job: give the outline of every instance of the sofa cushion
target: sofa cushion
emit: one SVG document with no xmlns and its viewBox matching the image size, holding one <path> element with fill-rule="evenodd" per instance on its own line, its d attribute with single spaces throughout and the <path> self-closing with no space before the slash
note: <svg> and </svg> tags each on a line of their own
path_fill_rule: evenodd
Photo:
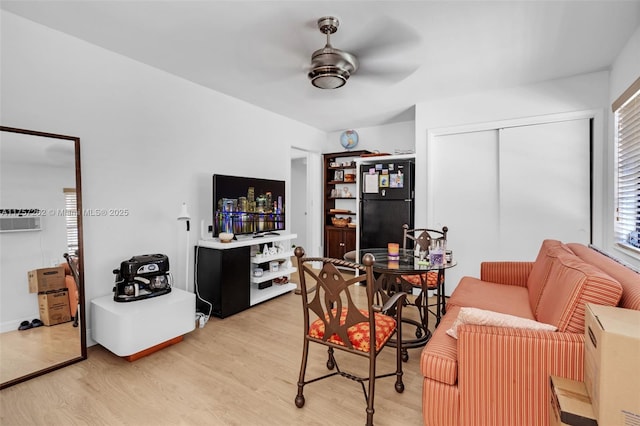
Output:
<svg viewBox="0 0 640 426">
<path fill-rule="evenodd" d="M 527 286 L 529 294 L 529 299 L 531 310 L 535 315 L 544 286 L 547 281 L 551 267 L 558 253 L 562 252 L 571 253 L 562 242 L 556 240 L 546 239 L 543 242 L 532 269 L 527 280 Z"/>
<path fill-rule="evenodd" d="M 473 307 L 531 319 L 535 319 L 533 312 L 530 307 L 527 288 L 515 285 L 500 284 L 482 281 L 476 278 L 470 277 L 463 277 L 451 296 L 448 301 L 448 306 Z"/>
<path fill-rule="evenodd" d="M 591 248 L 579 243 L 569 243 L 568 246 L 576 255 L 585 261 L 596 266 L 601 270 L 619 282 L 624 290 L 618 306 L 629 309 L 640 310 L 640 274 Z"/>
<path fill-rule="evenodd" d="M 543 289 L 536 314 L 536 321 L 556 325 L 561 332 L 584 333 L 584 316 L 585 302 L 609 306 L 616 306 L 622 294 L 622 287 L 617 281 L 594 266 L 586 263 L 573 254 L 559 253 L 553 263 L 546 284 Z"/>
<path fill-rule="evenodd" d="M 459 310 L 458 315 L 451 328 L 446 331 L 448 335 L 456 339 L 458 338 L 457 333 L 457 327 L 462 324 L 470 324 L 491 326 L 506 327 L 524 329 L 537 330 L 556 331 L 557 327 L 553 325 L 542 323 L 532 320 L 516 316 L 480 309 L 469 307 L 464 307 Z"/>
<path fill-rule="evenodd" d="M 460 307 L 452 306 L 442 318 L 440 323 L 433 333 L 428 343 L 421 353 L 421 370 L 423 377 L 447 384 L 452 385 L 456 384 L 458 370 L 457 341 L 445 333 L 450 328 L 456 320 Z"/>
</svg>

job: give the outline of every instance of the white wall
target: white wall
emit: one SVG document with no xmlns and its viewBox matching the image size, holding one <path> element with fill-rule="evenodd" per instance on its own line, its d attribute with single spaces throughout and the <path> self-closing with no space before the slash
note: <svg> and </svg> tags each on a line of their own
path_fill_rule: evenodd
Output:
<svg viewBox="0 0 640 426">
<path fill-rule="evenodd" d="M 291 141 L 282 138 L 288 134 L 296 134 L 296 147 L 312 149 L 325 143 L 326 133 L 202 87 L 6 12 L 1 11 L 1 79 L 2 125 L 76 136 L 81 140 L 83 204 L 85 209 L 128 209 L 128 216 L 84 217 L 85 297 L 88 306 L 91 299 L 111 292 L 114 278 L 112 272 L 124 260 L 134 255 L 152 253 L 168 254 L 177 287 L 184 287 L 185 224 L 176 221 L 182 202 L 187 202 L 192 217 L 191 246 L 199 239 L 201 219 L 207 225 L 211 223 L 212 207 L 212 174 L 217 173 L 278 179 L 289 179 Z M 293 196 L 288 187 L 287 200 Z"/>
<path fill-rule="evenodd" d="M 366 150 L 384 152 L 394 154 L 396 150 L 414 150 L 415 142 L 415 128 L 413 120 L 408 122 L 393 123 L 382 126 L 374 126 L 355 129 L 359 136 L 359 143 L 353 150 Z M 343 131 L 327 133 L 326 140 L 322 152 L 326 153 L 338 152 L 345 151 L 340 142 L 340 136 Z"/>
<path fill-rule="evenodd" d="M 615 184 L 615 171 L 613 167 L 615 156 L 614 122 L 613 113 L 610 106 L 636 79 L 640 78 L 640 26 L 628 41 L 614 62 L 611 68 L 609 102 L 606 108 L 609 119 L 609 123 L 607 135 L 606 166 L 605 187 L 611 190 L 607 191 L 606 205 L 612 207 L 605 211 L 605 222 L 606 236 L 604 247 L 625 261 L 640 266 L 639 256 L 631 257 L 628 251 L 625 251 L 614 244 L 614 235 L 613 231 L 614 221 L 614 194 L 612 190 Z"/>
<path fill-rule="evenodd" d="M 472 127 L 484 123 L 495 122 L 556 114 L 569 114 L 579 111 L 594 111 L 594 183 L 593 206 L 594 225 L 593 242 L 601 246 L 605 238 L 605 201 L 607 196 L 605 182 L 607 127 L 608 116 L 605 111 L 609 96 L 609 72 L 603 71 L 526 86 L 488 92 L 470 94 L 466 96 L 416 104 L 416 160 L 417 166 L 416 211 L 426 211 L 429 200 L 426 188 L 426 144 L 428 132 L 460 126 Z M 420 223 L 421 216 L 417 215 L 417 225 L 432 225 L 429 223 Z M 473 213 L 469 211 L 471 221 Z"/>
</svg>

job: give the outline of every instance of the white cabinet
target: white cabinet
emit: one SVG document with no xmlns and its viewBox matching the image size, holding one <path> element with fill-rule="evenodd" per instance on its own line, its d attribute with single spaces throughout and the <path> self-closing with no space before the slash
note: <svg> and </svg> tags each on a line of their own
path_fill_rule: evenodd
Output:
<svg viewBox="0 0 640 426">
<path fill-rule="evenodd" d="M 267 281 L 294 273 L 296 268 L 281 268 L 276 272 L 268 272 L 269 262 L 277 260 L 287 260 L 294 254 L 290 249 L 292 240 L 296 239 L 296 234 L 282 234 L 282 235 L 253 238 L 249 236 L 239 236 L 237 241 L 222 243 L 217 238 L 199 241 L 196 251 L 196 286 L 199 295 L 198 308 L 201 312 L 208 313 L 223 318 L 275 297 L 292 291 L 298 286 L 294 283 L 279 284 L 274 283 L 270 286 L 266 286 Z M 289 249 L 270 255 L 256 257 L 256 253 L 265 246 L 280 245 Z M 253 275 L 253 269 L 259 266 L 266 271 L 260 278 Z"/>
<path fill-rule="evenodd" d="M 274 281 L 270 286 L 264 288 L 263 284 L 281 277 L 288 277 L 298 269 L 294 267 L 287 267 L 287 261 L 294 255 L 292 251 L 284 251 L 286 252 L 270 255 L 252 256 L 251 261 L 253 268 L 258 267 L 262 268 L 264 272 L 261 276 L 254 276 L 252 273 L 250 292 L 250 304 L 251 306 L 296 289 L 297 285 L 290 282 L 279 284 Z M 270 271 L 270 263 L 277 261 L 279 265 L 278 271 Z"/>
<path fill-rule="evenodd" d="M 262 276 L 252 276 L 252 283 L 261 283 L 280 277 L 287 276 L 295 272 L 298 269 L 292 266 L 287 268 L 287 261 L 294 255 L 293 251 L 283 253 L 267 256 L 259 256 L 261 257 L 252 256 L 251 261 L 254 265 L 262 268 L 264 272 Z M 276 260 L 279 264 L 279 269 L 276 271 L 270 271 L 270 263 Z"/>
<path fill-rule="evenodd" d="M 113 293 L 91 300 L 91 310 L 92 338 L 107 349 L 119 356 L 131 356 L 158 345 L 171 341 L 195 329 L 194 315 L 196 310 L 195 294 L 173 287 L 171 292 L 164 295 L 137 301 L 124 303 L 114 302 Z"/>
</svg>

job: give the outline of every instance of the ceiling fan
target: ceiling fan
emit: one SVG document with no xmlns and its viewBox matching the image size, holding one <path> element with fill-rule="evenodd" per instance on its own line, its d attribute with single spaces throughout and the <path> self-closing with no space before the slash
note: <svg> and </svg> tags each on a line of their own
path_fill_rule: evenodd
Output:
<svg viewBox="0 0 640 426">
<path fill-rule="evenodd" d="M 401 46 L 418 42 L 419 38 L 414 31 L 388 20 L 384 23 L 376 26 L 378 36 L 361 46 L 352 53 L 335 48 L 331 45 L 330 36 L 337 32 L 340 23 L 337 17 L 325 16 L 317 20 L 317 26 L 321 33 L 326 34 L 326 45 L 322 48 L 315 51 L 311 57 L 311 65 L 308 72 L 308 76 L 313 86 L 323 89 L 335 89 L 344 86 L 349 78 L 357 72 L 359 76 L 380 77 L 388 79 L 399 80 L 406 77 L 418 67 L 400 69 L 396 67 L 383 69 L 381 65 L 375 66 L 368 66 L 361 69 L 361 64 L 358 57 L 368 57 L 390 47 L 395 54 Z"/>
<path fill-rule="evenodd" d="M 326 34 L 327 41 L 325 47 L 317 50 L 312 54 L 311 63 L 311 69 L 307 74 L 313 86 L 323 89 L 334 89 L 344 86 L 351 75 L 357 71 L 359 64 L 357 58 L 353 55 L 349 53 L 333 47 L 330 42 L 330 35 L 337 31 L 339 25 L 339 21 L 336 17 L 327 16 L 319 19 L 317 23 L 321 33 Z"/>
</svg>

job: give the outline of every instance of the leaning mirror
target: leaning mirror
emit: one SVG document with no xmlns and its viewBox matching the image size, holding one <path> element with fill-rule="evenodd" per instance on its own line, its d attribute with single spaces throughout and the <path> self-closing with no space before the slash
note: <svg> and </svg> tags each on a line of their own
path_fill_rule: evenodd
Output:
<svg viewBox="0 0 640 426">
<path fill-rule="evenodd" d="M 86 331 L 84 302 L 82 232 L 82 216 L 79 138 L 0 126 L 0 389 L 63 367 L 86 358 Z"/>
</svg>

